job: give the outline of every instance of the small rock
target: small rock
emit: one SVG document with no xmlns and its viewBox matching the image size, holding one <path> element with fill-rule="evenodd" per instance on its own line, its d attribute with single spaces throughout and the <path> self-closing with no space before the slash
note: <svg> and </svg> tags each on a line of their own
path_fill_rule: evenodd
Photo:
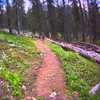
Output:
<svg viewBox="0 0 100 100">
<path fill-rule="evenodd" d="M 57 94 L 56 92 L 52 92 L 49 96 L 49 97 L 53 97 L 52 98 L 58 95 Z"/>
<path fill-rule="evenodd" d="M 33 69 L 36 70 L 37 70 L 41 67 L 39 66 L 37 66 Z"/>
<path fill-rule="evenodd" d="M 34 97 L 32 97 L 32 100 L 38 100 Z"/>
<path fill-rule="evenodd" d="M 34 97 L 32 97 L 28 96 L 24 99 L 27 100 L 38 100 Z"/>
<path fill-rule="evenodd" d="M 22 87 L 23 90 L 26 90 L 26 86 L 24 84 Z"/>
</svg>

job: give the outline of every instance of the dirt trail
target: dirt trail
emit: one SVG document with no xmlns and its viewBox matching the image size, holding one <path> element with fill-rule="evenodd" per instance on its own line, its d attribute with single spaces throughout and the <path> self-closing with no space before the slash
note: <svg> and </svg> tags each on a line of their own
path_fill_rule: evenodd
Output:
<svg viewBox="0 0 100 100">
<path fill-rule="evenodd" d="M 45 100 L 66 100 L 64 95 L 65 91 L 65 85 L 61 70 L 60 65 L 60 64 L 57 58 L 49 48 L 45 45 L 43 41 L 39 40 L 38 41 L 37 39 L 36 44 L 37 49 L 41 51 L 43 55 L 42 56 L 43 62 L 41 66 L 43 66 L 39 69 L 36 82 L 36 90 L 37 96 L 42 96 L 47 98 L 49 98 Z"/>
</svg>

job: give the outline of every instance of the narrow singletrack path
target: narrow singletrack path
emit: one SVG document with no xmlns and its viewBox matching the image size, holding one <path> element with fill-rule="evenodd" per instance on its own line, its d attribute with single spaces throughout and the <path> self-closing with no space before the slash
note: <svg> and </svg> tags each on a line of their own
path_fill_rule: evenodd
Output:
<svg viewBox="0 0 100 100">
<path fill-rule="evenodd" d="M 51 50 L 45 45 L 44 41 L 40 40 L 37 40 L 35 44 L 36 44 L 37 49 L 41 52 L 42 52 L 42 57 L 43 61 L 41 67 L 38 72 L 36 82 L 36 90 L 37 96 L 42 96 L 47 98 L 49 98 L 45 100 L 66 100 L 65 97 L 65 85 L 63 77 L 61 67 L 60 69 L 60 64 L 57 58 Z"/>
</svg>

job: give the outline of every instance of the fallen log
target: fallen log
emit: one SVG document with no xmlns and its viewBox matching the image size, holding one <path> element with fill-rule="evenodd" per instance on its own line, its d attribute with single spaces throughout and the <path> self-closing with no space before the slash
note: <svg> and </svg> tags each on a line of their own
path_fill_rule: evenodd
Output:
<svg viewBox="0 0 100 100">
<path fill-rule="evenodd" d="M 91 94 L 95 95 L 96 93 L 100 88 L 100 81 L 99 83 L 92 87 L 92 88 L 89 92 L 89 94 Z"/>
<path fill-rule="evenodd" d="M 90 48 L 94 51 L 98 53 L 100 53 L 100 46 L 99 46 L 95 44 L 83 42 L 75 42 L 77 43 L 73 43 L 73 44 L 81 46 L 85 46 L 87 50 L 87 48 Z"/>
<path fill-rule="evenodd" d="M 64 49 L 66 50 L 70 50 L 76 52 L 85 57 L 92 60 L 93 61 L 94 61 L 100 64 L 100 54 L 95 52 L 96 51 L 88 51 L 81 48 L 77 47 L 76 46 L 72 44 L 62 43 L 49 39 L 48 38 L 49 41 L 60 46 Z"/>
</svg>

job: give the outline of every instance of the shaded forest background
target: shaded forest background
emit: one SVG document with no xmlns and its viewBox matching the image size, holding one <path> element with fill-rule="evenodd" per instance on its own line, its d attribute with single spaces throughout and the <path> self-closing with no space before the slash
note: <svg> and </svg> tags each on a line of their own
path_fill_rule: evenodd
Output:
<svg viewBox="0 0 100 100">
<path fill-rule="evenodd" d="M 5 28 L 9 29 L 9 32 L 12 33 L 21 34 L 25 32 L 29 33 L 30 32 L 34 33 L 30 35 L 32 35 L 35 33 L 43 33 L 48 37 L 51 35 L 52 38 L 56 40 L 60 40 L 68 42 L 75 41 L 85 41 L 93 43 L 96 43 L 99 39 L 100 41 L 100 9 L 97 0 L 68 0 L 66 4 L 66 0 L 61 0 L 59 4 L 59 0 L 42 0 L 42 3 L 41 0 L 28 0 L 31 2 L 32 6 L 26 13 L 25 8 L 24 0 L 13 0 L 11 4 L 10 0 L 5 0 L 5 3 L 3 2 L 4 0 L 0 0 L 0 29 L 5 29 Z"/>
</svg>

